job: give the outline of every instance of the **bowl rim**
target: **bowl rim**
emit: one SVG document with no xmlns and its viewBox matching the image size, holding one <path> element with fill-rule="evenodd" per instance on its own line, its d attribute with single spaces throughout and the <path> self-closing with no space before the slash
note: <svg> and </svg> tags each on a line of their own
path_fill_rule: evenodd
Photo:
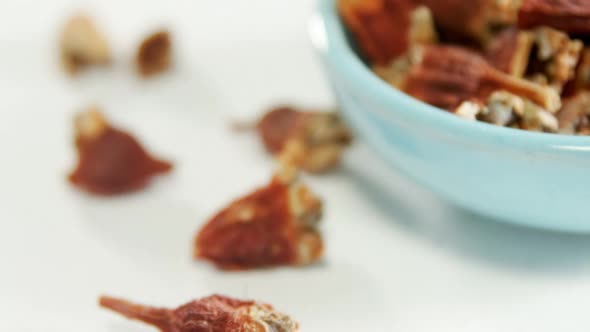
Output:
<svg viewBox="0 0 590 332">
<path fill-rule="evenodd" d="M 502 143 L 511 147 L 520 147 L 528 149 L 555 149 L 574 152 L 590 152 L 590 137 L 536 132 L 498 126 L 478 121 L 468 121 L 441 109 L 425 103 L 398 90 L 393 88 L 379 78 L 366 66 L 352 49 L 345 35 L 345 29 L 340 19 L 336 6 L 336 0 L 319 0 L 316 11 L 312 16 L 309 26 L 309 34 L 314 48 L 325 60 L 326 65 L 338 71 L 354 89 L 368 97 L 386 105 L 395 105 L 399 107 L 389 107 L 412 121 L 431 126 L 439 130 L 449 132 L 455 135 L 464 136 L 477 141 L 497 144 Z"/>
</svg>

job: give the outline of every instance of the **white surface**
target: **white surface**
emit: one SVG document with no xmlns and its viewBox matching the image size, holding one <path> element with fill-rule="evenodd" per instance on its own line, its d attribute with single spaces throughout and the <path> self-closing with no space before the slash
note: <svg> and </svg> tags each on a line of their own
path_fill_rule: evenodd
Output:
<svg viewBox="0 0 590 332">
<path fill-rule="evenodd" d="M 205 219 L 230 200 L 266 182 L 273 164 L 252 135 L 238 136 L 228 130 L 229 119 L 254 117 L 266 106 L 287 100 L 310 106 L 329 106 L 333 102 L 307 39 L 305 27 L 312 1 L 293 0 L 223 1 L 217 0 L 148 2 L 144 1 L 104 1 L 80 2 L 23 0 L 0 3 L 0 83 L 2 120 L 0 124 L 0 263 L 0 330 L 36 332 L 57 331 L 147 332 L 151 329 L 96 308 L 97 295 L 107 293 L 147 303 L 173 306 L 214 292 L 267 301 L 301 321 L 303 332 L 348 331 L 501 331 L 505 332 L 590 331 L 590 237 L 553 234 L 512 227 L 477 217 L 443 203 L 391 171 L 359 143 L 350 151 L 342 171 L 328 176 L 308 178 L 309 183 L 326 199 L 326 212 L 323 227 L 328 249 L 323 264 L 307 269 L 280 269 L 243 273 L 221 273 L 206 264 L 190 260 L 191 237 Z M 74 160 L 71 138 L 71 114 L 91 102 L 101 103 L 112 121 L 135 132 L 154 153 L 175 160 L 177 167 L 172 176 L 159 179 L 144 193 L 113 199 L 96 199 L 80 193 L 66 184 L 65 177 Z M 64 16 L 77 8 L 89 8 L 112 40 L 118 56 L 116 69 L 91 73 L 72 81 L 61 74 L 55 55 L 56 33 Z M 173 28 L 179 59 L 175 72 L 146 83 L 138 80 L 128 67 L 129 56 L 141 34 L 162 24 Z"/>
</svg>

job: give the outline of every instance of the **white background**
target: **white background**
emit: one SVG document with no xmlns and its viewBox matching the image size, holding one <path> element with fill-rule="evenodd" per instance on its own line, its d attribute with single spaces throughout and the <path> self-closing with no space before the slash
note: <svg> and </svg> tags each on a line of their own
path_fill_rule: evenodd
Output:
<svg viewBox="0 0 590 332">
<path fill-rule="evenodd" d="M 284 268 L 242 273 L 220 273 L 205 263 L 191 261 L 191 237 L 209 216 L 232 199 L 266 182 L 274 165 L 253 135 L 237 135 L 228 130 L 229 121 L 252 118 L 276 102 L 292 102 L 311 107 L 328 107 L 334 104 L 306 35 L 306 23 L 313 6 L 311 0 L 77 1 L 0 1 L 0 264 L 0 331 L 118 332 L 152 330 L 96 308 L 98 294 L 107 293 L 151 304 L 173 306 L 217 292 L 232 296 L 267 301 L 301 321 L 303 332 L 348 331 L 501 331 L 505 332 L 590 331 L 590 236 L 547 233 L 504 225 L 449 206 L 392 171 L 359 142 L 349 153 L 342 169 L 331 176 L 305 178 L 325 199 L 326 211 L 323 226 L 327 248 L 323 264 L 303 269 Z M 99 103 L 113 122 L 134 132 L 154 153 L 177 162 L 173 175 L 156 180 L 146 192 L 113 199 L 97 199 L 81 193 L 67 185 L 65 178 L 74 161 L 71 122 L 72 113 L 92 103 Z M 58 64 L 56 48 L 57 34 L 65 16 L 81 8 L 93 14 L 111 41 L 117 58 L 113 69 L 91 72 L 74 81 L 63 75 Z M 177 60 L 174 72 L 150 81 L 139 81 L 130 66 L 131 56 L 140 37 L 163 25 L 174 32 Z"/>
</svg>

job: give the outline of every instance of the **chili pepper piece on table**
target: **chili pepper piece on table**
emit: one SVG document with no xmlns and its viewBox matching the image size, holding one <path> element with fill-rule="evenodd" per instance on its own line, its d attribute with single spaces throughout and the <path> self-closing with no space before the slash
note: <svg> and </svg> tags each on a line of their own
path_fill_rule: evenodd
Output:
<svg viewBox="0 0 590 332">
<path fill-rule="evenodd" d="M 163 30 L 153 33 L 142 41 L 137 51 L 136 58 L 136 64 L 139 74 L 144 77 L 150 77 L 161 73 L 169 68 L 171 64 L 172 52 L 172 43 L 170 35 L 168 31 Z"/>
<path fill-rule="evenodd" d="M 68 74 L 75 75 L 88 66 L 103 66 L 109 64 L 111 60 L 111 53 L 110 48 L 106 39 L 98 30 L 94 23 L 88 16 L 82 15 L 75 15 L 68 20 L 63 29 L 60 42 L 60 48 L 62 65 Z"/>
<path fill-rule="evenodd" d="M 69 181 L 81 189 L 97 195 L 114 195 L 138 190 L 144 188 L 153 176 L 160 174 L 168 173 L 172 168 L 172 163 L 156 159 L 149 155 L 137 140 L 128 133 L 110 126 L 102 114 L 95 107 L 77 115 L 75 119 L 75 143 L 78 154 L 78 164 L 69 176 Z"/>
<path fill-rule="evenodd" d="M 235 270 L 283 266 L 299 266 L 311 264 L 317 261 L 323 253 L 323 243 L 318 227 L 322 214 L 322 202 L 310 189 L 297 180 L 297 168 L 293 158 L 299 158 L 301 150 L 297 141 L 290 141 L 286 150 L 295 152 L 283 153 L 279 161 L 281 168 L 267 185 L 233 202 L 216 214 L 203 226 L 195 237 L 193 257 L 210 261 L 221 269 Z"/>
<path fill-rule="evenodd" d="M 299 140 L 304 150 L 298 165 L 304 170 L 313 173 L 319 173 L 327 171 L 337 166 L 345 149 L 349 146 L 352 140 L 352 135 L 350 131 L 336 112 L 301 111 L 292 107 L 278 107 L 266 113 L 258 122 L 256 127 L 259 135 L 267 150 L 275 156 L 280 154 L 290 140 Z"/>
<path fill-rule="evenodd" d="M 288 316 L 277 311 L 270 305 L 253 301 L 243 301 L 219 295 L 214 295 L 192 301 L 175 309 L 159 308 L 133 303 L 122 299 L 104 296 L 99 299 L 100 306 L 118 313 L 130 319 L 141 321 L 157 328 L 162 332 L 286 332 L 298 332 L 298 324 Z"/>
</svg>

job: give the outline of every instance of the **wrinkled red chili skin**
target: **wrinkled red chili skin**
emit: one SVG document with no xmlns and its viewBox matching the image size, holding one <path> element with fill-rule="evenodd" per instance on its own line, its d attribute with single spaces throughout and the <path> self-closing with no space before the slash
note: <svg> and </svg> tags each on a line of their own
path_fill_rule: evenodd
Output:
<svg viewBox="0 0 590 332">
<path fill-rule="evenodd" d="M 425 48 L 421 64 L 410 70 L 406 79 L 404 91 L 413 96 L 435 106 L 449 110 L 458 106 L 462 101 L 472 98 L 483 98 L 492 91 L 494 87 L 488 87 L 485 80 L 481 80 L 485 74 L 487 64 L 484 59 L 475 53 L 463 48 L 454 46 L 446 46 L 432 45 Z"/>
<path fill-rule="evenodd" d="M 289 209 L 288 186 L 277 180 L 273 180 L 270 184 L 236 201 L 213 217 L 197 234 L 195 242 L 195 256 L 212 262 L 222 269 L 244 269 L 294 264 L 296 260 L 296 254 L 297 236 L 293 218 Z M 238 217 L 242 214 L 243 218 Z"/>
<path fill-rule="evenodd" d="M 474 38 L 473 31 L 478 23 L 484 19 L 485 10 L 487 3 L 491 0 L 415 0 L 415 2 L 427 6 L 430 10 L 436 23 L 442 34 L 452 40 L 461 40 L 464 38 Z"/>
<path fill-rule="evenodd" d="M 488 62 L 494 67 L 505 73 L 510 73 L 514 55 L 516 51 L 518 41 L 519 31 L 516 29 L 506 29 L 497 35 L 495 39 L 491 41 L 490 46 L 485 55 Z"/>
<path fill-rule="evenodd" d="M 402 54 L 407 50 L 409 42 L 410 13 L 415 7 L 412 0 L 365 0 L 365 2 L 358 1 L 355 3 L 349 3 L 343 0 L 339 5 L 340 14 L 351 31 L 355 36 L 356 41 L 363 55 L 370 64 L 381 65 L 385 65 L 398 56 Z"/>
<path fill-rule="evenodd" d="M 78 138 L 76 142 L 79 158 L 77 167 L 69 176 L 69 182 L 91 193 L 101 195 L 112 195 L 139 190 L 145 187 L 151 177 L 157 174 L 169 172 L 172 168 L 172 164 L 152 158 L 134 138 L 125 132 L 109 127 L 99 134 L 99 136 L 91 139 Z"/>
<path fill-rule="evenodd" d="M 175 309 L 158 308 L 141 305 L 115 298 L 101 296 L 100 305 L 119 313 L 131 319 L 139 320 L 156 327 L 162 332 L 249 332 L 252 320 L 247 314 L 249 308 L 256 304 L 254 301 L 243 301 L 219 295 L 213 295 L 208 297 L 192 301 Z M 271 310 L 272 306 L 264 304 L 257 304 Z"/>
<path fill-rule="evenodd" d="M 305 123 L 309 116 L 307 113 L 299 111 L 289 107 L 278 107 L 265 114 L 257 125 L 257 130 L 266 148 L 271 154 L 279 154 L 288 140 L 299 133 L 304 129 Z"/>
<path fill-rule="evenodd" d="M 244 307 L 248 308 L 255 304 L 253 301 L 242 301 L 217 295 L 214 295 L 200 300 L 193 301 L 178 308 L 172 312 L 171 321 L 172 330 L 163 332 L 216 332 L 239 331 L 245 331 L 243 327 L 252 319 L 243 315 L 236 315 L 236 310 Z"/>
<path fill-rule="evenodd" d="M 524 0 L 519 10 L 518 17 L 518 26 L 524 29 L 528 29 L 540 26 L 548 26 L 566 32 L 570 34 L 588 36 L 590 35 L 590 0 Z"/>
</svg>

